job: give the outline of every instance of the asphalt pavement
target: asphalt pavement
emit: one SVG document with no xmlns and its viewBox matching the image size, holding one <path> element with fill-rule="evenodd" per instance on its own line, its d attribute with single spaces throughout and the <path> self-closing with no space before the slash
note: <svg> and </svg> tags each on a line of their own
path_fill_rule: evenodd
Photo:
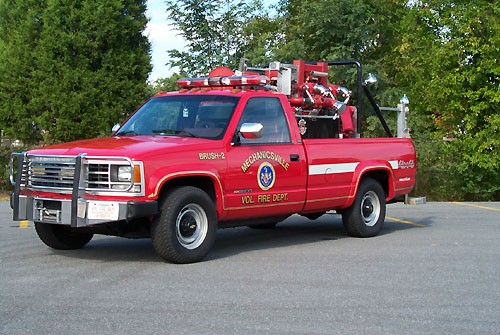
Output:
<svg viewBox="0 0 500 335">
<path fill-rule="evenodd" d="M 51 250 L 38 240 L 32 223 L 12 222 L 8 203 L 0 202 L 0 334 L 180 334 L 329 334 L 500 334 L 500 203 L 430 203 L 419 206 L 388 204 L 386 223 L 380 235 L 369 239 L 350 238 L 345 234 L 339 216 L 327 214 L 313 221 L 295 215 L 271 230 L 256 230 L 245 227 L 220 230 L 213 250 L 204 262 L 186 265 L 164 263 L 155 253 L 149 239 L 131 240 L 113 237 L 97 236 L 84 249 L 66 252 Z"/>
</svg>

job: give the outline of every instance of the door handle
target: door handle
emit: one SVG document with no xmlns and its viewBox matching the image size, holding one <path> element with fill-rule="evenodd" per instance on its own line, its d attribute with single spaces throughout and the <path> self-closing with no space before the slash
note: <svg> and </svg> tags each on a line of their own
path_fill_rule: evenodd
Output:
<svg viewBox="0 0 500 335">
<path fill-rule="evenodd" d="M 290 160 L 293 162 L 298 162 L 299 160 L 299 155 L 297 154 L 291 154 L 290 156 Z"/>
</svg>

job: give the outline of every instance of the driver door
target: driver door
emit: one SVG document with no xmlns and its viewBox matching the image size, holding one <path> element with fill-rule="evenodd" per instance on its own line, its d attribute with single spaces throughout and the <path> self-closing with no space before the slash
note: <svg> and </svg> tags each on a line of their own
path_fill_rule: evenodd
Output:
<svg viewBox="0 0 500 335">
<path fill-rule="evenodd" d="M 279 97 L 255 97 L 248 100 L 243 111 L 236 130 L 235 141 L 228 151 L 228 188 L 226 192 L 227 197 L 226 208 L 229 214 L 228 219 L 252 218 L 287 215 L 299 211 L 303 208 L 306 194 L 305 190 L 307 177 L 305 154 L 301 143 L 292 143 L 288 122 Z M 244 123 L 262 124 L 263 128 L 262 136 L 257 138 L 244 138 L 238 131 Z"/>
</svg>

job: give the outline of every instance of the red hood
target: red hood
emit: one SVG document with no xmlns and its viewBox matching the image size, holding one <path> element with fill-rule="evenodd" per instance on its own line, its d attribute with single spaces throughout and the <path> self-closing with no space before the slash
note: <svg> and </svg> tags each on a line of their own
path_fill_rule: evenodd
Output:
<svg viewBox="0 0 500 335">
<path fill-rule="evenodd" d="M 135 136 L 131 137 L 115 137 L 91 139 L 59 144 L 28 151 L 30 154 L 61 155 L 75 156 L 81 153 L 85 153 L 89 156 L 123 156 L 138 160 L 142 159 L 146 156 L 153 156 L 161 152 L 164 154 L 166 150 L 171 153 L 176 152 L 184 152 L 190 149 L 206 148 L 209 146 L 217 145 L 218 141 L 197 138 L 185 137 L 149 136 Z"/>
</svg>

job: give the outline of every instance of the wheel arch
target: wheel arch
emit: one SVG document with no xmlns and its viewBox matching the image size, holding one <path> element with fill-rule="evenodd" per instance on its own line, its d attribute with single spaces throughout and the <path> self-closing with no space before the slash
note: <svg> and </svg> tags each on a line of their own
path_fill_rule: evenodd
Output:
<svg viewBox="0 0 500 335">
<path fill-rule="evenodd" d="M 213 181 L 210 177 L 206 176 L 187 176 L 183 177 L 178 177 L 169 179 L 163 182 L 160 188 L 158 196 L 160 198 L 171 189 L 183 186 L 190 186 L 198 188 L 206 192 L 215 203 L 216 199 L 216 193 Z"/>
<path fill-rule="evenodd" d="M 369 170 L 364 173 L 361 177 L 359 181 L 360 183 L 365 179 L 370 178 L 375 180 L 380 183 L 385 193 L 386 197 L 387 198 L 392 191 L 392 187 L 389 187 L 389 182 L 390 176 L 389 171 L 380 169 L 378 170 Z"/>
<path fill-rule="evenodd" d="M 199 172 L 180 172 L 173 174 L 168 174 L 158 181 L 155 191 L 149 195 L 149 198 L 160 199 L 162 198 L 172 189 L 184 186 L 190 186 L 198 188 L 204 191 L 212 200 L 216 209 L 219 218 L 224 208 L 223 203 L 222 187 L 220 179 L 215 173 L 206 171 L 207 172 Z"/>
<path fill-rule="evenodd" d="M 384 191 L 386 197 L 386 201 L 390 200 L 394 195 L 394 178 L 392 170 L 388 164 L 373 165 L 361 167 L 355 175 L 353 182 L 353 186 L 355 186 L 351 188 L 350 200 L 347 206 L 350 206 L 354 201 L 354 199 L 358 191 L 359 186 L 364 179 L 370 178 L 376 180 L 382 187 Z"/>
</svg>

